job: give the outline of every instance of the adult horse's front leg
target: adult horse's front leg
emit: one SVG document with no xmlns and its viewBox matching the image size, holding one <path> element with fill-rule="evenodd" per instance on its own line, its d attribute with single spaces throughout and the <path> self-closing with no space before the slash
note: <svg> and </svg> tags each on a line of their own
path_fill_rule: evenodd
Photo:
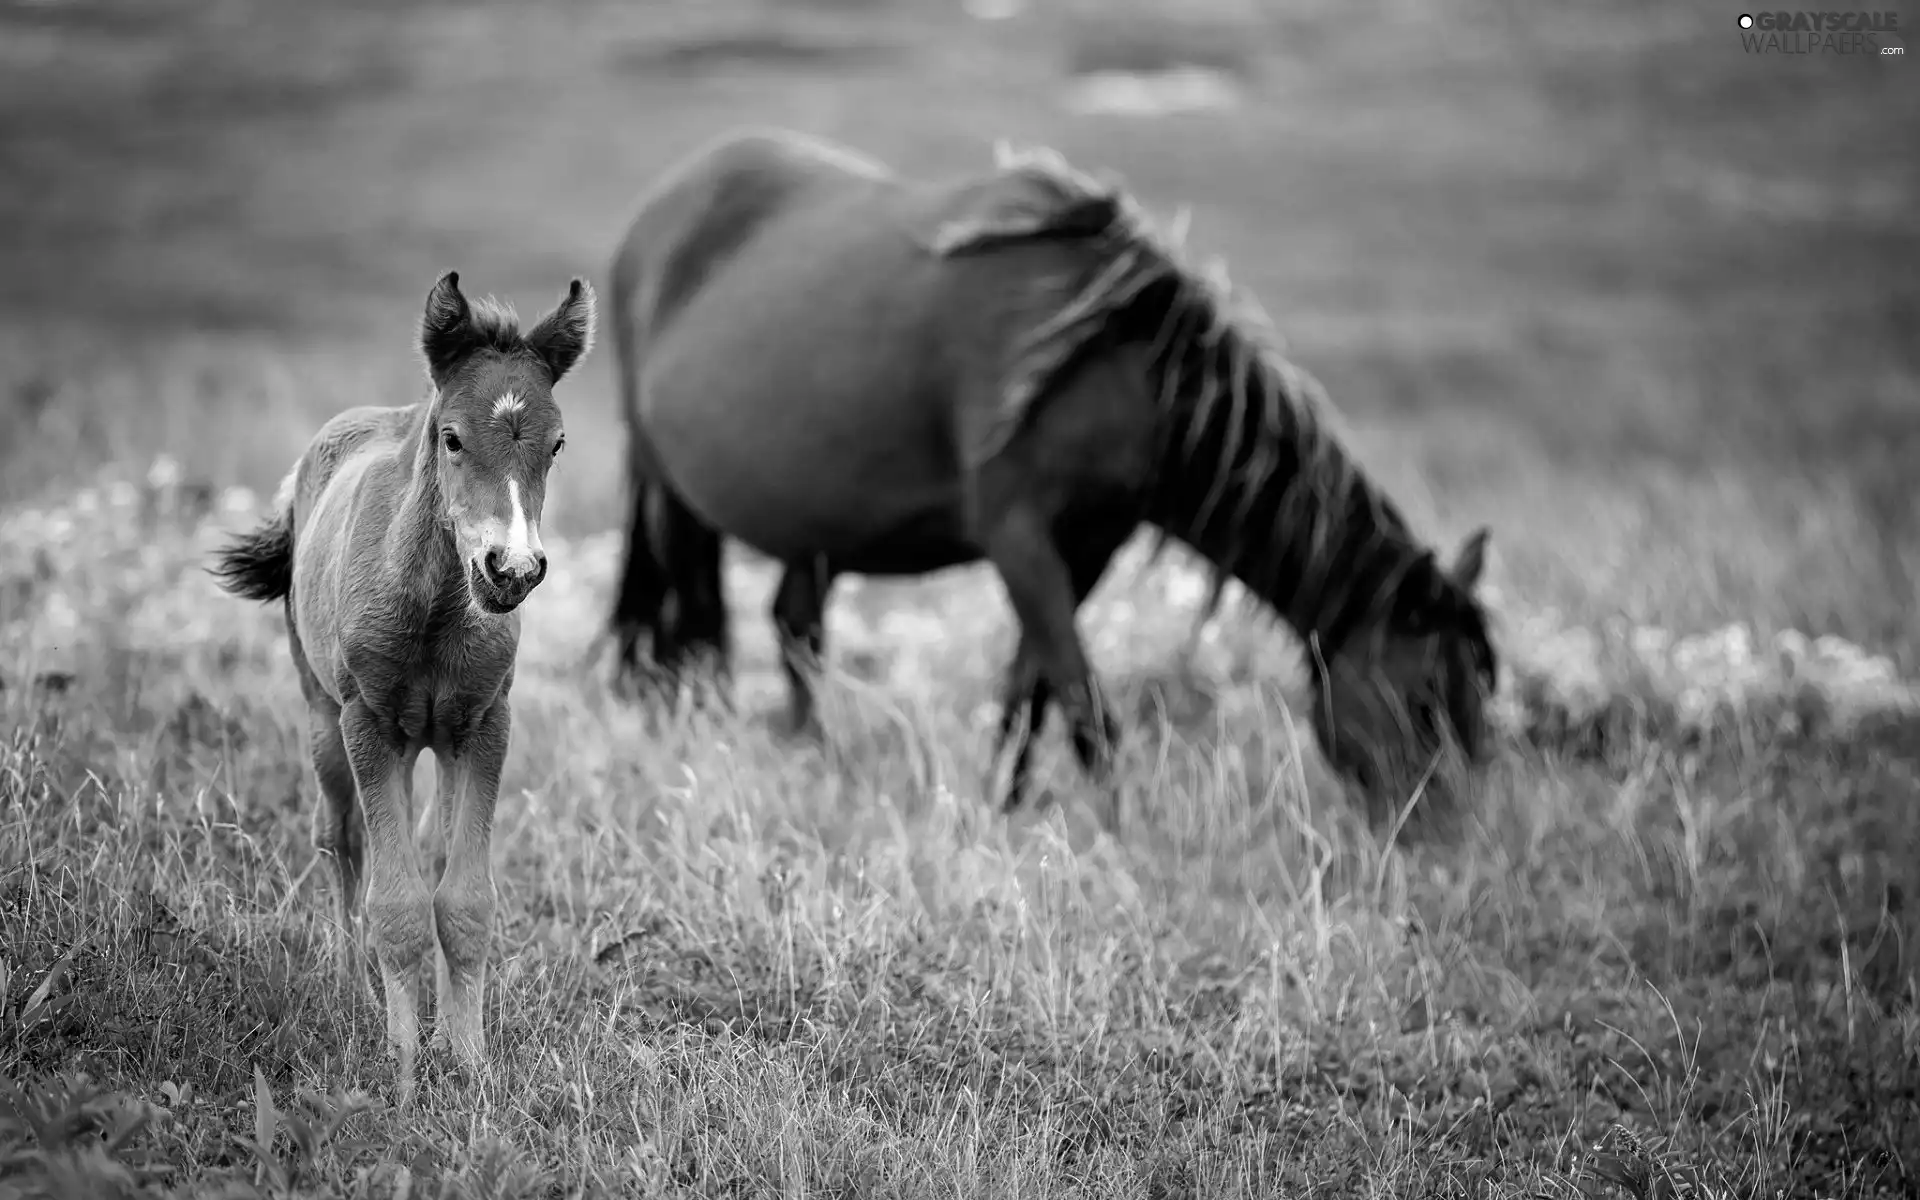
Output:
<svg viewBox="0 0 1920 1200">
<path fill-rule="evenodd" d="M 1117 832 L 1119 815 L 1112 777 L 1112 752 L 1119 735 L 1119 727 L 1103 703 L 1075 623 L 1083 586 L 1089 592 L 1112 553 L 1095 555 L 1090 548 L 1076 554 L 1072 564 L 1058 549 L 1047 525 L 1029 508 L 1012 509 L 985 540 L 987 555 L 1001 577 L 1021 626 L 1021 644 L 1011 681 L 1015 687 L 1029 678 L 1027 730 L 1022 740 L 1021 760 L 1044 715 L 1049 693 L 1056 697 L 1069 725 L 1076 755 L 1083 769 L 1107 795 L 1103 824 Z M 1003 712 L 1002 729 L 1010 728 L 1009 715 Z M 1007 808 L 1018 801 L 1012 792 Z"/>
<path fill-rule="evenodd" d="M 441 807 L 446 835 L 446 864 L 432 899 L 441 956 L 437 980 L 437 1023 L 435 1041 L 450 1046 L 457 1060 L 478 1075 L 487 1061 L 482 1007 L 495 901 L 489 837 L 510 735 L 511 713 L 504 693 L 485 714 L 464 745 L 449 756 L 441 777 Z"/>
<path fill-rule="evenodd" d="M 809 675 L 820 670 L 824 659 L 825 609 L 835 574 L 825 554 L 787 562 L 772 603 L 771 615 L 778 635 L 782 663 L 789 685 L 789 732 L 797 736 L 814 731 L 814 699 Z"/>
<path fill-rule="evenodd" d="M 1015 747 L 1007 789 L 1000 807 L 1003 814 L 1010 814 L 1023 804 L 1029 782 L 1032 747 L 1044 727 L 1052 697 L 1051 685 L 1043 672 L 1029 636 L 1023 627 L 1013 660 L 1009 667 L 1001 698 L 1001 709 L 993 755 L 997 763 L 1011 740 Z"/>
<path fill-rule="evenodd" d="M 1039 649 L 1023 620 L 1019 643 L 1007 676 L 994 755 L 997 761 L 1009 740 L 1017 737 L 1016 750 L 1002 812 L 1011 814 L 1023 801 L 1028 781 L 1032 746 L 1043 730 L 1053 696 L 1053 684 Z M 1077 530 L 1071 550 L 1057 553 L 1065 565 L 1071 586 L 1074 613 L 1090 596 L 1129 531 L 1124 526 L 1117 531 Z M 1084 769 L 1093 772 L 1099 757 L 1099 743 L 1084 723 L 1075 723 L 1070 731 L 1078 760 Z M 1118 740 L 1118 726 L 1102 704 L 1099 688 L 1088 668 L 1088 685 L 1100 715 L 1097 735 L 1109 746 Z M 1057 546 L 1059 539 L 1049 539 L 1049 546 Z M 1118 802 L 1109 794 L 1110 807 Z"/>
<path fill-rule="evenodd" d="M 419 1005 L 423 962 L 434 938 L 432 901 L 418 870 L 409 818 L 410 777 L 415 756 L 389 738 L 390 722 L 381 720 L 360 698 L 343 708 L 339 729 L 360 795 L 366 832 L 367 868 L 365 911 L 370 938 L 383 980 L 389 1039 L 396 1054 L 398 1099 L 403 1106 L 412 1098 L 419 1041 Z"/>
</svg>

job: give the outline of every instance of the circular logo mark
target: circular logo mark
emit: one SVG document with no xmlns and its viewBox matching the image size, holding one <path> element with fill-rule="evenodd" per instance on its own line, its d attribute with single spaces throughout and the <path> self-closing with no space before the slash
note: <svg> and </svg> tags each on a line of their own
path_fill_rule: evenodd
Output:
<svg viewBox="0 0 1920 1200">
<path fill-rule="evenodd" d="M 1738 27 L 1744 30 L 1752 28 L 1754 24 L 1754 18 L 1748 14 L 1743 14 L 1738 17 Z"/>
</svg>

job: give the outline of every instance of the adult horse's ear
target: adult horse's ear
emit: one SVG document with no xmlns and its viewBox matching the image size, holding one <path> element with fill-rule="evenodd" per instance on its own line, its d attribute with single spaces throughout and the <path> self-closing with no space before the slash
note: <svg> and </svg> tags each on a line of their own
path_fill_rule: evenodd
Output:
<svg viewBox="0 0 1920 1200">
<path fill-rule="evenodd" d="M 557 383 L 591 348 L 596 326 L 596 295 L 590 283 L 580 277 L 570 282 L 567 294 L 555 309 L 538 323 L 526 336 L 527 343 L 549 368 L 553 382 Z"/>
<path fill-rule="evenodd" d="M 1394 594 L 1390 617 L 1392 627 L 1409 636 L 1423 636 L 1434 631 L 1443 619 L 1443 610 L 1446 598 L 1443 578 L 1434 552 L 1430 549 L 1422 552 L 1405 571 Z"/>
<path fill-rule="evenodd" d="M 1470 534 L 1463 542 L 1455 557 L 1450 573 L 1455 581 L 1461 588 L 1470 591 L 1476 587 L 1484 571 L 1487 549 L 1490 536 L 1490 527 L 1481 526 Z"/>
<path fill-rule="evenodd" d="M 420 334 L 420 350 L 426 362 L 430 379 L 438 386 L 443 384 L 449 372 L 470 352 L 473 341 L 470 306 L 459 288 L 458 272 L 449 270 L 439 278 L 427 296 Z"/>
</svg>

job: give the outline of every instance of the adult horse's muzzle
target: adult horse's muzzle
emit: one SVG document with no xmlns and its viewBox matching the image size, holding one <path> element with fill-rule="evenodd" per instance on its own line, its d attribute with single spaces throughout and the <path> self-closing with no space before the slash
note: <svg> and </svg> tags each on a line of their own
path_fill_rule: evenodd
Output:
<svg viewBox="0 0 1920 1200">
<path fill-rule="evenodd" d="M 475 601 L 482 610 L 493 615 L 503 615 L 514 611 L 543 580 L 547 570 L 547 560 L 544 552 L 536 551 L 515 561 L 495 546 L 486 550 L 475 559 L 469 561 L 469 586 Z"/>
</svg>

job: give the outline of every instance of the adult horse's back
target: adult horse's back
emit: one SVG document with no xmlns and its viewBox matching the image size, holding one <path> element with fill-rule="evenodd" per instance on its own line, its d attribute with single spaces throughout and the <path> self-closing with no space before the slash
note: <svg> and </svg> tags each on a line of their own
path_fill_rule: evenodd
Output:
<svg viewBox="0 0 1920 1200">
<path fill-rule="evenodd" d="M 819 653 L 827 588 L 835 574 L 911 575 L 986 559 L 1002 578 L 1022 631 L 1007 687 L 999 740 L 1020 733 L 1008 808 L 1022 796 L 1030 741 L 1052 699 L 1063 705 L 1082 766 L 1104 777 L 1116 728 L 1102 708 L 1074 617 L 1118 549 L 1144 520 L 1186 543 L 1270 604 L 1313 645 L 1313 675 L 1328 703 L 1314 724 L 1330 760 L 1365 783 L 1387 784 L 1392 760 L 1430 758 L 1446 734 L 1477 753 L 1494 660 L 1474 588 L 1485 535 L 1476 533 L 1452 568 L 1441 566 L 1326 427 L 1313 383 L 1276 354 L 1259 322 L 1233 309 L 1224 290 L 1190 270 L 1125 195 L 1046 155 L 1004 159 L 996 170 L 945 182 L 912 182 L 844 149 L 787 133 L 730 136 L 679 165 L 643 202 L 618 253 L 611 290 L 618 368 L 629 423 L 634 503 L 628 564 L 613 618 L 625 668 L 636 668 L 640 633 L 652 630 L 654 658 L 671 679 L 693 652 L 727 657 L 727 621 L 719 574 L 722 537 L 736 537 L 786 565 L 773 605 L 799 725 L 811 720 L 804 665 Z"/>
</svg>

